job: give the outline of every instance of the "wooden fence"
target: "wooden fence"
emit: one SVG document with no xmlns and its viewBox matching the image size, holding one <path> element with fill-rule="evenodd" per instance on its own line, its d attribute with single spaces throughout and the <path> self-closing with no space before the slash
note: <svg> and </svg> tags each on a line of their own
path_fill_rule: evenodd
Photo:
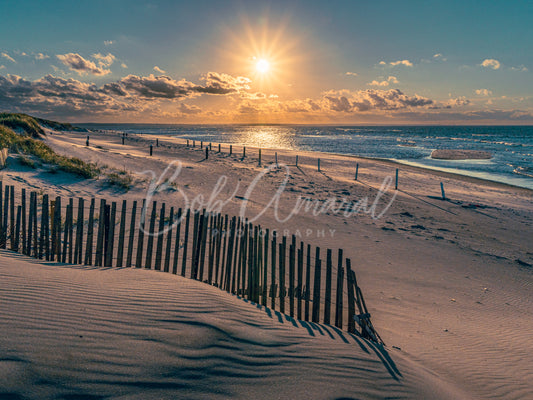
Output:
<svg viewBox="0 0 533 400">
<path fill-rule="evenodd" d="M 382 343 L 370 320 L 370 316 L 349 259 L 344 257 L 341 249 L 335 252 L 306 244 L 294 237 L 280 236 L 275 232 L 250 223 L 238 217 L 167 206 L 154 201 L 150 203 L 134 201 L 129 205 L 125 199 L 120 205 L 101 199 L 64 199 L 22 189 L 16 194 L 14 186 L 4 186 L 0 180 L 0 248 L 6 248 L 43 260 L 106 267 L 129 267 L 159 270 L 205 282 L 264 306 L 304 321 L 329 324 L 377 342 Z"/>
</svg>

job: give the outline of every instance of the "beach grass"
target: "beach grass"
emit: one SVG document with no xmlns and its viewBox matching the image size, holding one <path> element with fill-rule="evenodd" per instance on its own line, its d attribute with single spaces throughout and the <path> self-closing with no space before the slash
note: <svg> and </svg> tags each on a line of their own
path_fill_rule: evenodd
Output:
<svg viewBox="0 0 533 400">
<path fill-rule="evenodd" d="M 85 162 L 78 158 L 62 156 L 56 153 L 47 145 L 41 141 L 35 138 L 34 134 L 39 131 L 34 129 L 31 116 L 30 119 L 21 118 L 7 119 L 3 121 L 11 121 L 12 125 L 16 123 L 12 121 L 17 121 L 19 128 L 27 127 L 30 131 L 25 131 L 26 135 L 16 133 L 9 127 L 4 124 L 0 124 L 0 148 L 8 148 L 10 152 L 13 152 L 24 155 L 33 155 L 45 164 L 55 165 L 59 170 L 77 175 L 87 179 L 97 177 L 100 173 L 99 168 L 94 164 Z"/>
</svg>

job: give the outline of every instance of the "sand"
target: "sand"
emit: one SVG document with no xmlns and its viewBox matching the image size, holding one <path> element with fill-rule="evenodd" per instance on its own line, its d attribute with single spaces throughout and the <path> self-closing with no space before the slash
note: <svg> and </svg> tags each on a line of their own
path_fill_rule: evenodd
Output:
<svg viewBox="0 0 533 400">
<path fill-rule="evenodd" d="M 435 159 L 452 160 L 469 160 L 486 159 L 490 159 L 494 156 L 490 152 L 477 150 L 448 149 L 436 149 L 431 154 L 431 158 Z"/>
<path fill-rule="evenodd" d="M 234 147 L 234 155 L 229 157 L 227 144 L 220 155 L 214 150 L 206 161 L 204 150 L 183 147 L 183 140 L 160 138 L 163 147 L 154 147 L 154 157 L 147 157 L 149 136 L 130 138 L 123 147 L 119 136 L 91 133 L 91 147 L 85 147 L 85 136 L 77 133 L 53 133 L 46 141 L 59 152 L 90 160 L 110 169 L 129 171 L 136 179 L 135 187 L 127 192 L 106 185 L 103 181 L 86 181 L 64 174 L 53 174 L 20 166 L 10 160 L 9 168 L 0 172 L 3 183 L 41 190 L 54 195 L 140 200 L 146 196 L 150 178 L 140 171 L 152 170 L 157 178 L 172 160 L 180 160 L 184 167 L 173 185 L 160 188 L 154 199 L 181 206 L 201 194 L 206 201 L 212 196 L 224 201 L 223 212 L 237 215 L 246 204 L 246 216 L 253 218 L 263 211 L 258 220 L 263 226 L 298 235 L 308 243 L 334 249 L 342 248 L 351 259 L 371 313 L 373 323 L 387 345 L 386 350 L 402 375 L 399 386 L 385 383 L 372 386 L 371 382 L 384 382 L 379 372 L 370 372 L 359 378 L 372 388 L 367 392 L 344 392 L 344 372 L 328 374 L 321 382 L 335 389 L 339 378 L 339 392 L 316 391 L 317 398 L 380 398 L 397 396 L 409 398 L 437 398 L 426 391 L 437 391 L 445 398 L 470 398 L 519 399 L 533 397 L 533 300 L 532 296 L 533 252 L 530 239 L 533 233 L 533 192 L 526 189 L 381 161 L 320 153 L 298 152 L 299 162 L 295 167 L 295 151 L 277 150 L 279 164 L 288 164 L 288 182 L 275 207 L 269 205 L 285 175 L 285 168 L 274 168 L 263 176 L 252 191 L 248 190 L 254 178 L 268 165 L 272 166 L 275 150 L 262 149 L 262 166 L 258 166 L 257 149 L 247 149 L 247 157 L 242 159 L 241 147 Z M 284 222 L 300 196 L 323 205 L 328 199 L 347 200 L 347 204 L 368 202 L 367 211 L 351 215 L 331 210 L 317 215 L 301 210 Z M 398 191 L 393 186 L 380 195 L 379 189 L 386 177 L 394 177 L 396 167 L 400 169 Z M 107 293 L 124 284 L 125 276 L 139 271 L 114 271 L 121 277 L 110 282 Z M 164 386 L 165 370 L 153 367 L 151 378 Z M 350 379 L 359 379 L 358 360 L 350 360 Z M 332 364 L 341 368 L 345 355 L 352 354 L 343 347 L 340 358 L 333 356 Z M 108 281 L 83 270 L 83 282 Z M 258 319 L 265 312 L 249 304 L 240 304 L 250 312 Z M 173 342 L 165 350 L 180 358 L 183 350 Z M 212 192 L 221 175 L 228 181 L 215 197 Z M 59 291 L 69 289 L 71 277 L 64 277 Z M 21 315 L 31 321 L 34 308 L 28 307 Z M 30 342 L 13 353 L 32 352 Z M 445 187 L 447 200 L 440 199 L 440 181 Z M 230 295 L 217 291 L 221 299 L 236 299 Z M 358 181 L 354 181 L 355 163 L 359 163 Z M 105 354 L 99 360 L 101 369 L 107 366 Z M 165 275 L 160 282 L 169 282 L 178 278 Z M 353 343 L 354 356 L 359 355 L 360 345 Z M 268 350 L 279 352 L 279 341 Z M 318 156 L 321 160 L 321 173 L 316 168 Z M 20 331 L 31 336 L 23 323 Z M 372 218 L 372 203 L 375 217 L 384 212 L 381 218 Z M 217 362 L 206 356 L 206 364 Z M 119 345 L 113 342 L 108 351 Z M 35 348 L 37 356 L 44 350 Z M 167 390 L 183 390 L 176 386 Z M 108 332 L 117 330 L 113 324 Z"/>
</svg>

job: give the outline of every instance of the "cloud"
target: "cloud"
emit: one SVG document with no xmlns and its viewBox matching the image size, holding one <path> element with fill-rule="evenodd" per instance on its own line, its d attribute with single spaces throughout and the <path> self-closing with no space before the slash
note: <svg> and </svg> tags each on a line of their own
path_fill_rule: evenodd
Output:
<svg viewBox="0 0 533 400">
<path fill-rule="evenodd" d="M 492 95 L 492 91 L 491 91 L 487 89 L 476 89 L 474 92 L 478 95 L 484 96 L 488 96 Z"/>
<path fill-rule="evenodd" d="M 59 55 L 56 56 L 63 64 L 67 66 L 72 70 L 76 71 L 79 75 L 83 75 L 85 73 L 90 73 L 97 76 L 101 76 L 109 74 L 111 71 L 105 69 L 101 67 L 97 67 L 95 63 L 91 61 L 85 59 L 77 53 L 67 53 L 69 54 Z"/>
<path fill-rule="evenodd" d="M 153 69 L 157 72 L 162 73 L 160 74 L 164 74 L 167 72 L 157 66 L 154 66 Z"/>
<path fill-rule="evenodd" d="M 510 67 L 510 70 L 514 71 L 525 72 L 529 71 L 527 67 L 523 65 L 520 65 L 516 67 Z"/>
<path fill-rule="evenodd" d="M 372 82 L 368 83 L 368 85 L 375 86 L 379 86 L 384 87 L 389 86 L 390 83 L 394 84 L 398 84 L 399 83 L 398 79 L 394 76 L 389 76 L 387 80 L 380 81 L 374 80 Z"/>
<path fill-rule="evenodd" d="M 384 61 L 380 61 L 379 64 L 380 65 L 386 65 L 388 64 Z"/>
<path fill-rule="evenodd" d="M 0 54 L 1 56 L 14 63 L 16 63 L 16 60 L 7 54 L 8 53 L 3 52 L 1 53 Z"/>
<path fill-rule="evenodd" d="M 198 107 L 194 105 L 189 106 L 189 105 L 182 103 L 180 103 L 179 107 L 178 105 L 178 110 L 180 113 L 190 115 L 194 114 L 198 114 L 202 112 L 202 110 Z"/>
<path fill-rule="evenodd" d="M 491 68 L 495 70 L 499 69 L 501 65 L 501 64 L 498 60 L 494 59 L 485 59 L 480 65 L 487 68 Z"/>
<path fill-rule="evenodd" d="M 34 54 L 36 55 L 34 56 L 36 60 L 42 60 L 50 58 L 51 57 L 47 55 L 42 53 L 36 53 L 38 54 Z"/>
<path fill-rule="evenodd" d="M 439 53 L 437 53 L 433 55 L 433 59 L 437 60 L 446 61 L 447 61 L 447 58 L 444 57 L 443 54 Z"/>
<path fill-rule="evenodd" d="M 0 65 L 0 70 L 1 70 L 6 68 L 4 65 Z"/>
<path fill-rule="evenodd" d="M 250 83 L 252 82 L 249 78 L 238 76 L 240 77 L 234 77 L 225 73 L 209 72 L 201 77 L 201 80 L 205 81 L 205 87 L 201 87 L 199 86 L 195 88 L 199 93 L 218 94 L 228 94 L 241 92 L 241 91 L 250 89 Z"/>
<path fill-rule="evenodd" d="M 125 63 L 121 63 L 121 67 L 125 69 L 129 68 L 128 67 Z"/>
<path fill-rule="evenodd" d="M 408 108 L 425 107 L 435 104 L 433 100 L 416 95 L 412 96 L 407 96 L 398 89 L 382 90 L 369 89 L 353 92 L 345 90 L 326 92 L 323 96 L 323 101 L 325 108 L 331 110 L 339 112 L 362 112 L 380 110 L 396 110 Z"/>
<path fill-rule="evenodd" d="M 400 65 L 409 66 L 407 67 L 411 67 L 414 65 L 408 60 L 397 60 L 399 61 L 390 62 L 390 65 L 395 66 Z"/>
<path fill-rule="evenodd" d="M 345 75 L 350 76 L 357 76 L 358 74 L 354 72 L 346 72 Z"/>
<path fill-rule="evenodd" d="M 97 60 L 98 60 L 99 67 L 102 68 L 111 66 L 116 59 L 116 57 L 110 53 L 109 53 L 105 56 L 100 53 L 96 53 L 98 54 L 94 54 L 91 56 Z"/>
<path fill-rule="evenodd" d="M 113 44 L 115 42 L 112 40 L 104 40 L 104 42 L 103 42 L 105 46 L 109 46 Z"/>
</svg>

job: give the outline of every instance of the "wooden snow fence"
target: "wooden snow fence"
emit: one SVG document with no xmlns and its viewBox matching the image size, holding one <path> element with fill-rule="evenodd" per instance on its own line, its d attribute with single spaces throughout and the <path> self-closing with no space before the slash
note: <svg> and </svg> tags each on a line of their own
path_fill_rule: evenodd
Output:
<svg viewBox="0 0 533 400">
<path fill-rule="evenodd" d="M 304 321 L 328 324 L 382 344 L 370 320 L 370 316 L 349 259 L 343 257 L 343 250 L 334 251 L 306 244 L 294 236 L 280 236 L 276 231 L 253 224 L 239 217 L 167 206 L 156 201 L 111 202 L 104 199 L 65 199 L 23 189 L 16 194 L 14 186 L 4 186 L 0 180 L 0 248 L 8 249 L 43 260 L 106 267 L 147 268 L 183 276 L 210 284 L 260 305 Z"/>
</svg>

